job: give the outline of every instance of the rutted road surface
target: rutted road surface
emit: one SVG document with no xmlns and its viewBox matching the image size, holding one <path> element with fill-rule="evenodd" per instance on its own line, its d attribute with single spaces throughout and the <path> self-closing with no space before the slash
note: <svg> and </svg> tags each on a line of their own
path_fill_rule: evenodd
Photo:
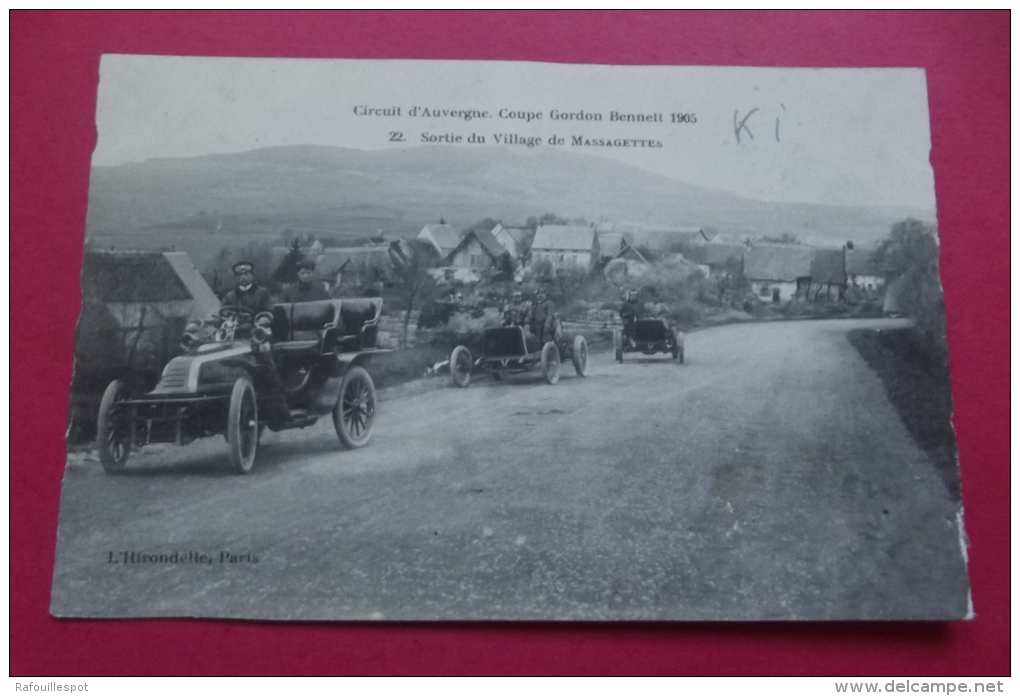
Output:
<svg viewBox="0 0 1020 696">
<path fill-rule="evenodd" d="M 372 443 L 362 451 L 342 451 L 328 421 L 306 430 L 265 435 L 253 473 L 242 478 L 227 472 L 225 443 L 217 439 L 134 454 L 126 476 L 106 476 L 95 461 L 73 461 L 67 468 L 62 504 L 53 612 L 66 616 L 210 616 L 288 619 L 692 619 L 959 618 L 968 611 L 967 579 L 954 503 L 928 457 L 914 443 L 887 399 L 881 383 L 846 340 L 846 331 L 863 326 L 893 326 L 893 321 L 836 321 L 724 326 L 687 336 L 687 365 L 630 353 L 620 366 L 609 353 L 592 355 L 589 378 L 576 378 L 568 364 L 559 385 L 548 387 L 537 371 L 498 383 L 481 377 L 467 389 L 443 388 L 381 402 Z M 109 563 L 109 553 L 207 553 L 213 563 Z"/>
</svg>

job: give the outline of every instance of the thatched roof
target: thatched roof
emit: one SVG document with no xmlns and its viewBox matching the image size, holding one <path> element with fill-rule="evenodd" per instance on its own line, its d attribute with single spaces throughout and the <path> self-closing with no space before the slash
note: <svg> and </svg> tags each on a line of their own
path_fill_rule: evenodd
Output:
<svg viewBox="0 0 1020 696">
<path fill-rule="evenodd" d="M 342 270 L 350 263 L 363 262 L 369 266 L 390 266 L 389 252 L 390 244 L 377 244 L 368 246 L 352 247 L 336 247 L 324 249 L 322 253 L 316 257 L 316 273 L 321 277 L 332 277 L 338 270 Z"/>
<path fill-rule="evenodd" d="M 691 247 L 685 254 L 685 258 L 693 263 L 711 266 L 722 266 L 732 261 L 739 262 L 743 259 L 745 247 L 741 245 L 732 245 L 712 244 Z"/>
<path fill-rule="evenodd" d="M 801 245 L 754 245 L 744 251 L 744 275 L 751 280 L 757 280 L 791 282 L 801 278 L 811 277 L 812 272 L 813 248 Z"/>
<path fill-rule="evenodd" d="M 846 271 L 847 275 L 854 276 L 860 275 L 879 276 L 883 274 L 881 269 L 875 261 L 875 256 L 878 249 L 872 248 L 867 248 L 855 247 L 852 249 L 848 249 L 846 253 Z"/>
<path fill-rule="evenodd" d="M 602 232 L 598 234 L 600 249 L 600 254 L 605 257 L 616 257 L 623 250 L 630 245 L 629 239 L 624 233 L 608 232 Z"/>
<path fill-rule="evenodd" d="M 813 282 L 822 284 L 843 285 L 846 281 L 846 275 L 844 267 L 843 249 L 832 249 L 816 248 L 814 252 L 811 265 L 811 276 Z"/>
<path fill-rule="evenodd" d="M 589 251 L 593 248 L 593 239 L 596 235 L 593 227 L 581 225 L 544 225 L 538 227 L 532 246 L 533 251 L 549 250 L 564 251 L 582 250 Z"/>
<path fill-rule="evenodd" d="M 164 252 L 92 251 L 85 255 L 83 263 L 83 292 L 85 296 L 105 302 L 140 303 L 154 303 L 192 299 L 192 295 Z M 175 252 L 183 256 L 183 252 Z"/>
</svg>

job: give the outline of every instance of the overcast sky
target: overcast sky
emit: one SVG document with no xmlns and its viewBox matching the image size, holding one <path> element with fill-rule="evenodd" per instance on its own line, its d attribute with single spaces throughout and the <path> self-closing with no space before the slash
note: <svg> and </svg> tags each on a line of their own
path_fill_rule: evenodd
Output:
<svg viewBox="0 0 1020 696">
<path fill-rule="evenodd" d="M 107 55 L 102 58 L 97 116 L 99 136 L 92 164 L 112 165 L 161 157 L 183 157 L 291 144 L 319 144 L 367 150 L 421 145 L 421 134 L 484 135 L 493 147 L 493 133 L 514 133 L 522 137 L 583 136 L 588 138 L 658 140 L 662 148 L 562 148 L 620 160 L 687 183 L 729 190 L 747 197 L 773 201 L 910 207 L 934 213 L 934 183 L 929 161 L 930 135 L 925 78 L 922 69 L 831 69 L 587 66 L 531 63 L 437 61 L 369 61 L 203 58 Z M 488 110 L 495 117 L 482 120 L 413 118 L 407 115 L 411 107 Z M 609 123 L 609 112 L 663 115 L 665 123 Z M 602 113 L 603 122 L 550 120 L 553 111 Z M 373 108 L 401 107 L 401 117 L 358 117 L 353 112 L 358 105 Z M 542 120 L 499 119 L 499 110 L 543 113 Z M 697 123 L 669 123 L 673 113 L 694 114 Z M 403 143 L 389 143 L 390 131 L 403 132 Z"/>
</svg>

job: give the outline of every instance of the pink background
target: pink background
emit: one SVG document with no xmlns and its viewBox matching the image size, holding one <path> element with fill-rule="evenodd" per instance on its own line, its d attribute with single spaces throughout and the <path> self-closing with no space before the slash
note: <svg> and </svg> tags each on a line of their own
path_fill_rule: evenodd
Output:
<svg viewBox="0 0 1020 696">
<path fill-rule="evenodd" d="M 1008 13 L 439 13 L 11 12 L 11 431 L 10 674 L 522 674 L 549 673 L 626 674 L 1009 674 L 1009 328 L 1010 34 Z M 945 292 L 959 443 L 976 620 L 963 624 L 278 624 L 197 620 L 121 621 L 54 620 L 48 614 L 75 324 L 80 308 L 80 273 L 90 157 L 96 138 L 94 118 L 99 56 L 106 52 L 224 56 L 483 59 L 619 64 L 923 67 L 927 69 Z"/>
</svg>

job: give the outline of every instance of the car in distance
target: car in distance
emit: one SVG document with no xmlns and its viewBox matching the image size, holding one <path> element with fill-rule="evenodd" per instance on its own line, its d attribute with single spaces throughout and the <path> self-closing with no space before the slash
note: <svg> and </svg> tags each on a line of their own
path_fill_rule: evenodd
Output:
<svg viewBox="0 0 1020 696">
<path fill-rule="evenodd" d="M 546 382 L 553 385 L 559 381 L 561 360 L 566 359 L 571 361 L 579 378 L 586 376 L 588 371 L 588 349 L 585 337 L 579 334 L 570 339 L 564 336 L 561 323 L 556 320 L 553 339 L 540 346 L 534 335 L 529 333 L 521 326 L 511 326 L 487 328 L 482 332 L 481 355 L 474 359 L 467 347 L 459 344 L 452 352 L 449 360 L 452 383 L 459 387 L 468 387 L 474 374 L 491 374 L 495 380 L 501 380 L 505 374 L 527 372 L 538 366 Z"/>
<path fill-rule="evenodd" d="M 628 340 L 620 329 L 614 330 L 614 346 L 616 360 L 622 364 L 625 353 L 638 352 L 648 355 L 653 355 L 657 353 L 668 353 L 678 363 L 684 363 L 684 334 L 670 325 L 666 319 L 646 317 L 634 319 L 633 337 Z"/>
</svg>

